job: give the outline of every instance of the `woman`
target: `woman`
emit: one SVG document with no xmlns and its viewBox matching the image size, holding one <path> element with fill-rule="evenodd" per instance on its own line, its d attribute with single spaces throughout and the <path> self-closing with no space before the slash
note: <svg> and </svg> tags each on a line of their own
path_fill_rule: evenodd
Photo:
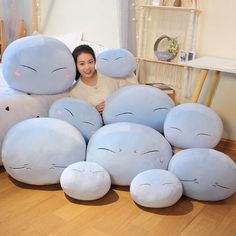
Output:
<svg viewBox="0 0 236 236">
<path fill-rule="evenodd" d="M 136 78 L 134 74 L 129 77 L 120 79 L 116 78 L 111 78 L 104 75 L 100 73 L 95 69 L 96 59 L 95 54 L 93 50 L 90 46 L 86 45 L 80 45 L 74 49 L 72 54 L 74 58 L 76 66 L 76 77 L 77 83 L 71 91 L 70 94 L 71 97 L 78 98 L 86 101 L 90 103 L 95 106 L 98 112 L 103 112 L 105 105 L 105 99 L 110 96 L 112 92 L 118 89 L 123 86 L 130 84 L 137 84 Z"/>
</svg>

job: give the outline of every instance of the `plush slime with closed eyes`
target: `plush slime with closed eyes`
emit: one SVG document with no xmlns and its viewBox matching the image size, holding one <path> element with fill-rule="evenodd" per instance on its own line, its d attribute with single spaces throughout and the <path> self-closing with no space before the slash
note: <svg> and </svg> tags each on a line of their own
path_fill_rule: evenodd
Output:
<svg viewBox="0 0 236 236">
<path fill-rule="evenodd" d="M 70 165 L 64 170 L 60 178 L 60 183 L 64 192 L 69 196 L 76 199 L 81 200 L 94 200 L 102 197 L 109 191 L 111 184 L 110 176 L 106 170 L 98 164 L 93 162 L 88 162 L 82 161 Z"/>
<path fill-rule="evenodd" d="M 158 169 L 151 169 L 153 170 L 148 170 L 138 174 L 132 181 L 130 186 L 130 190 L 131 196 L 134 201 L 140 205 L 147 207 L 157 208 L 168 207 L 174 204 L 179 200 L 182 195 L 183 191 L 182 184 L 174 174 L 166 170 Z"/>
<path fill-rule="evenodd" d="M 106 105 L 103 114 L 104 123 L 107 124 L 118 122 L 128 122 L 137 123 L 149 126 L 155 129 L 160 132 L 163 132 L 163 127 L 166 116 L 170 109 L 174 107 L 174 103 L 172 99 L 165 93 L 159 89 L 151 86 L 145 85 L 130 85 L 125 87 L 121 88 L 113 93 L 106 101 Z"/>
<path fill-rule="evenodd" d="M 56 39 L 40 35 L 35 36 L 30 36 L 19 39 L 11 43 L 4 52 L 2 60 L 2 69 L 4 78 L 10 87 L 24 92 L 38 94 L 53 94 L 60 93 L 71 87 L 75 77 L 75 64 L 70 51 L 65 44 Z"/>
<path fill-rule="evenodd" d="M 139 173 L 146 170 L 158 168 L 161 169 L 167 169 L 167 166 L 172 155 L 172 150 L 170 145 L 164 137 L 157 131 L 149 127 L 143 125 L 125 122 L 121 122 L 104 126 L 97 131 L 90 139 L 87 148 L 86 160 L 98 163 L 108 171 L 111 177 L 112 184 L 121 185 L 129 185 L 133 178 Z"/>
<path fill-rule="evenodd" d="M 101 116 L 98 112 L 92 105 L 85 101 L 79 99 L 69 98 L 62 98 L 53 103 L 49 111 L 49 116 L 55 118 L 67 121 L 68 122 L 77 128 L 82 134 L 86 141 L 88 141 L 90 137 L 94 134 L 96 130 L 100 128 L 103 124 L 103 122 Z"/>
<path fill-rule="evenodd" d="M 232 159 L 223 153 L 213 149 L 201 148 L 194 148 L 190 149 L 183 150 L 174 155 L 169 163 L 168 170 L 175 174 L 183 184 L 183 194 L 194 199 L 208 201 L 215 201 L 222 200 L 232 195 L 236 190 L 236 165 Z"/>
<path fill-rule="evenodd" d="M 129 76 L 133 73 L 136 68 L 136 59 L 134 55 L 130 52 L 127 50 L 119 48 L 115 48 L 113 49 L 109 49 L 105 50 L 98 54 L 96 61 L 97 70 L 101 72 L 103 74 L 110 77 L 117 78 L 115 77 L 120 78 Z"/>
<path fill-rule="evenodd" d="M 213 148 L 217 145 L 221 138 L 223 133 L 223 125 L 221 120 L 219 116 L 212 109 L 201 104 L 191 103 L 185 103 L 187 104 L 182 104 L 175 107 L 168 113 L 164 123 L 164 134 L 167 140 L 174 146 L 181 148 Z"/>
<path fill-rule="evenodd" d="M 59 183 L 60 175 L 65 168 L 71 164 L 80 161 L 84 161 L 85 157 L 86 145 L 84 139 L 78 130 L 70 124 L 62 120 L 51 118 L 35 118 L 31 119 L 25 120 L 17 124 L 10 129 L 4 139 L 2 150 L 2 158 L 3 164 L 8 174 L 17 180 L 28 184 L 39 185 L 55 184 Z"/>
</svg>

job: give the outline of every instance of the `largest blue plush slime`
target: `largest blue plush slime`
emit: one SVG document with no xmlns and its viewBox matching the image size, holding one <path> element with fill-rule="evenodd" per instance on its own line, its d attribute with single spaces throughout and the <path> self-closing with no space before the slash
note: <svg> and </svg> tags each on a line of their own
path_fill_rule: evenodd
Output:
<svg viewBox="0 0 236 236">
<path fill-rule="evenodd" d="M 2 62 L 2 69 L 4 78 L 10 87 L 24 92 L 38 94 L 54 94 L 62 92 L 71 87 L 75 77 L 75 64 L 70 51 L 61 41 L 45 36 L 38 35 L 36 36 L 31 36 L 22 38 L 15 41 L 8 46 L 3 55 Z"/>
</svg>

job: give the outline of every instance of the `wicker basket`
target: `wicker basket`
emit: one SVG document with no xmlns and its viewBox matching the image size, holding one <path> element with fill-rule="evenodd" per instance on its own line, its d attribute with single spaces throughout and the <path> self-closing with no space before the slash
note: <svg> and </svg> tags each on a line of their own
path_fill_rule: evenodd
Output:
<svg viewBox="0 0 236 236">
<path fill-rule="evenodd" d="M 161 50 L 159 50 L 159 44 L 164 40 L 165 40 L 169 41 L 173 39 L 173 38 L 170 37 L 166 35 L 163 35 L 157 39 L 154 45 L 154 53 L 158 60 L 163 61 L 169 61 L 175 57 L 177 55 L 175 54 L 174 54 L 166 50 L 165 51 Z"/>
</svg>

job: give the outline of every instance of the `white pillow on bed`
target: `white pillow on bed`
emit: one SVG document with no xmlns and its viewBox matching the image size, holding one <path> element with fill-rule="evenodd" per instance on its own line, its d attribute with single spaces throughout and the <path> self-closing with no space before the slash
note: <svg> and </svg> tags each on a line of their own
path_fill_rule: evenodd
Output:
<svg viewBox="0 0 236 236">
<path fill-rule="evenodd" d="M 83 39 L 80 43 L 80 45 L 84 45 L 83 44 L 90 46 L 94 51 L 96 55 L 103 51 L 107 49 L 107 48 L 100 44 L 89 41 L 84 41 Z"/>
<path fill-rule="evenodd" d="M 94 42 L 82 40 L 83 33 L 81 32 L 71 32 L 71 33 L 56 35 L 51 35 L 49 36 L 57 39 L 64 43 L 69 48 L 71 52 L 78 46 L 83 44 L 88 45 L 93 48 L 93 49 L 96 55 L 97 54 L 106 49 L 108 49 L 107 48 L 100 44 Z"/>
<path fill-rule="evenodd" d="M 76 46 L 77 47 L 79 45 L 82 39 L 82 32 L 71 32 L 71 33 L 56 35 L 49 36 L 57 39 L 64 43 L 70 50 L 72 52 Z"/>
</svg>

